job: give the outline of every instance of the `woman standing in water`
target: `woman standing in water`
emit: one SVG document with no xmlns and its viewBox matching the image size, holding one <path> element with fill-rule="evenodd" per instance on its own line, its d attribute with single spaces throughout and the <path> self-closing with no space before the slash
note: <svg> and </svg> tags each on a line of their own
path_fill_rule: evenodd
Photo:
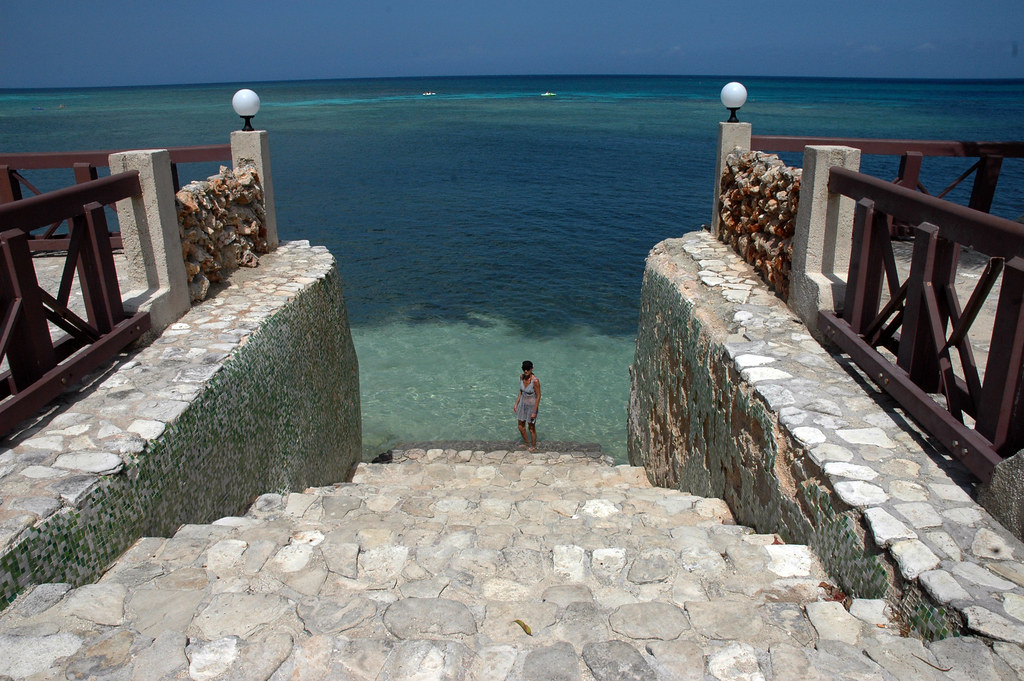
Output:
<svg viewBox="0 0 1024 681">
<path fill-rule="evenodd" d="M 533 363 L 525 360 L 522 364 L 522 373 L 520 377 L 520 390 L 513 411 L 517 414 L 518 427 L 524 442 L 532 453 L 536 451 L 537 437 L 535 426 L 541 394 L 539 379 L 533 373 Z M 529 438 L 527 434 L 527 424 L 529 428 Z"/>
</svg>

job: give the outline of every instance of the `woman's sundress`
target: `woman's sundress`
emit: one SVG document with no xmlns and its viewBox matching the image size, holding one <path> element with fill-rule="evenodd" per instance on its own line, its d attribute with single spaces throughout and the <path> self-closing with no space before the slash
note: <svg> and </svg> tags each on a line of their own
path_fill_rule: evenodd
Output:
<svg viewBox="0 0 1024 681">
<path fill-rule="evenodd" d="M 535 388 L 535 378 L 531 377 L 528 384 L 521 381 L 520 396 L 516 413 L 517 421 L 533 423 L 537 420 L 534 414 L 537 410 L 536 406 L 537 402 L 537 398 Z"/>
</svg>

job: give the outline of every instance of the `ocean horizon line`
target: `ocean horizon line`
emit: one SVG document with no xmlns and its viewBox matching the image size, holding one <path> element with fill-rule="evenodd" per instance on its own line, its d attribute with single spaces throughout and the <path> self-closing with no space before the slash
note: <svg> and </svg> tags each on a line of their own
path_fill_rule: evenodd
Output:
<svg viewBox="0 0 1024 681">
<path fill-rule="evenodd" d="M 951 84 L 955 83 L 972 84 L 996 83 L 1001 84 L 1024 83 L 1024 78 L 949 78 L 909 77 L 837 76 L 702 74 L 638 74 L 541 73 L 537 74 L 490 74 L 444 75 L 375 76 L 223 81 L 213 81 L 143 84 L 125 84 L 74 86 L 14 87 L 0 87 L 0 93 L 96 90 L 156 89 L 169 88 L 214 88 L 228 86 L 261 85 L 292 83 L 367 82 L 392 81 L 470 80 L 499 79 L 623 79 L 670 79 L 683 80 L 712 78 L 753 82 L 780 80 L 808 82 L 835 82 L 922 83 Z"/>
</svg>

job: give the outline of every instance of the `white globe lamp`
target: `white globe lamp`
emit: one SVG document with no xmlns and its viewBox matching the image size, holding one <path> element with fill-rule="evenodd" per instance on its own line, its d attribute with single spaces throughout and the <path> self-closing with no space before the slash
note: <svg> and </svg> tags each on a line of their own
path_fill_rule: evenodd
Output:
<svg viewBox="0 0 1024 681">
<path fill-rule="evenodd" d="M 240 89 L 234 95 L 232 99 L 232 105 L 234 110 L 244 121 L 243 131 L 253 131 L 251 124 L 251 119 L 258 113 L 260 106 L 260 100 L 257 94 L 250 89 Z"/>
<path fill-rule="evenodd" d="M 730 82 L 724 86 L 721 92 L 721 100 L 724 106 L 730 111 L 731 115 L 727 122 L 740 122 L 736 114 L 737 110 L 743 106 L 747 99 L 747 90 L 740 82 Z"/>
</svg>

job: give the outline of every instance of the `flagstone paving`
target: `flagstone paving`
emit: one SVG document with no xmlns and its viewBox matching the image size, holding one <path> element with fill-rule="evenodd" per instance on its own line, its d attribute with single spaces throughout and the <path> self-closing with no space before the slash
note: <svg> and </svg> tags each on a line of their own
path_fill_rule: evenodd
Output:
<svg viewBox="0 0 1024 681">
<path fill-rule="evenodd" d="M 181 527 L 172 538 L 142 538 L 93 586 L 45 584 L 25 592 L 0 615 L 0 678 L 397 680 L 402 679 L 616 680 L 951 679 L 1017 679 L 1024 670 L 1024 653 L 1015 645 L 961 637 L 930 643 L 901 636 L 899 623 L 889 621 L 885 602 L 842 598 L 809 550 L 734 524 L 725 502 L 649 486 L 642 468 L 616 466 L 596 452 L 568 451 L 536 453 L 487 447 L 476 449 L 396 449 L 392 463 L 361 464 L 352 481 L 292 494 L 259 496 L 245 516 Z"/>
</svg>

